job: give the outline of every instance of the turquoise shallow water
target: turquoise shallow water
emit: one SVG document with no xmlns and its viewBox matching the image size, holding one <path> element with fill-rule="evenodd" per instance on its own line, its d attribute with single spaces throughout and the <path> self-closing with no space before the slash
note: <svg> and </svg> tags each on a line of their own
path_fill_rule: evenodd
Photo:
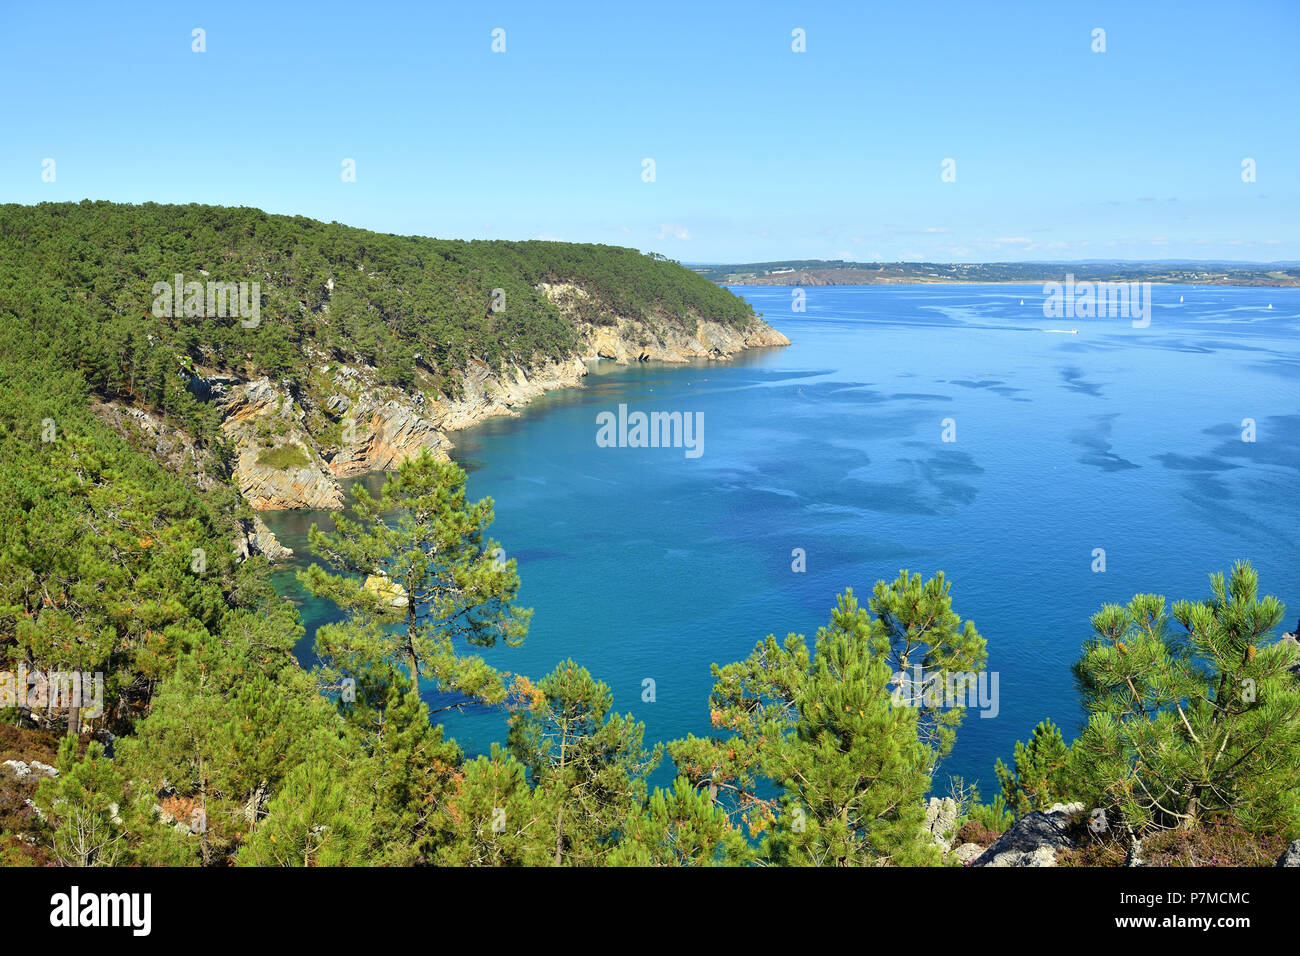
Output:
<svg viewBox="0 0 1300 956">
<path fill-rule="evenodd" d="M 1145 591 L 1198 599 L 1208 594 L 1207 574 L 1243 557 L 1255 561 L 1265 589 L 1288 603 L 1288 629 L 1300 612 L 1296 521 L 1300 476 L 1300 290 L 1156 286 L 1151 327 L 1137 330 L 1123 319 L 1045 319 L 1041 285 L 809 288 L 806 313 L 792 313 L 790 288 L 738 288 L 794 345 L 744 354 L 733 363 L 622 368 L 598 362 L 583 389 L 551 394 L 522 413 L 453 435 L 473 496 L 492 495 L 498 512 L 493 534 L 520 564 L 523 604 L 536 610 L 525 646 L 486 652 L 494 665 L 537 678 L 571 656 L 612 687 L 616 707 L 645 721 L 649 740 L 708 733 L 709 664 L 742 659 L 767 633 L 816 632 L 845 586 L 864 593 L 902 568 L 950 577 L 956 610 L 979 626 L 999 681 L 999 713 L 991 719 L 970 713 L 943 771 L 993 787 L 992 764 L 1049 716 L 1072 738 L 1080 717 L 1069 670 L 1099 605 Z M 631 410 L 703 413 L 703 455 L 689 459 L 681 448 L 598 448 L 596 416 L 622 403 Z M 472 753 L 505 738 L 505 716 L 497 710 L 448 715 L 447 729 Z M 310 634 L 331 612 L 303 595 L 287 569 L 276 574 L 278 585 L 301 604 L 309 636 L 299 651 L 310 660 Z M 267 514 L 270 527 L 305 558 L 305 527 L 326 514 Z M 791 571 L 794 548 L 807 552 L 806 573 Z M 1256 421 L 1256 442 L 1240 440 L 1245 418 Z M 943 419 L 955 420 L 956 442 L 942 442 Z M 1105 548 L 1106 572 L 1092 571 L 1095 548 Z M 656 701 L 642 702 L 644 679 L 655 680 Z M 1078 327 L 1077 336 L 1043 331 Z"/>
</svg>

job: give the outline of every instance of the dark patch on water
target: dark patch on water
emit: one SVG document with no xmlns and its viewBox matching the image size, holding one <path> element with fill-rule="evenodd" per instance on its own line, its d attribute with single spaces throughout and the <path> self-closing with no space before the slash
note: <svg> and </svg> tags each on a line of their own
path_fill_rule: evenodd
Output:
<svg viewBox="0 0 1300 956">
<path fill-rule="evenodd" d="M 1281 375 L 1292 381 L 1300 380 L 1300 359 L 1285 357 L 1275 357 L 1264 362 L 1254 363 L 1250 367 L 1270 374 Z"/>
<path fill-rule="evenodd" d="M 925 459 L 900 459 L 927 467 L 934 471 L 949 474 L 963 474 L 970 475 L 983 474 L 986 470 L 976 463 L 970 454 L 950 447 L 946 447 Z M 909 447 L 932 449 L 933 444 L 917 441 L 909 441 L 904 443 Z"/>
<path fill-rule="evenodd" d="M 1236 434 L 1236 440 L 1229 439 L 1220 443 L 1211 450 L 1211 454 L 1220 457 L 1242 459 L 1258 464 L 1271 465 L 1300 471 L 1300 452 L 1297 448 L 1297 443 L 1300 439 L 1300 415 L 1275 415 L 1264 418 L 1257 426 L 1255 442 L 1242 441 L 1240 437 L 1244 429 L 1219 425 L 1205 431 L 1209 434 L 1221 435 Z"/>
<path fill-rule="evenodd" d="M 938 504 L 927 499 L 915 484 L 908 482 L 874 482 L 861 479 L 852 479 L 855 483 L 855 493 L 852 497 L 852 502 L 867 510 L 887 514 L 915 516 L 932 516 L 942 513 Z"/>
<path fill-rule="evenodd" d="M 1003 381 L 990 379 L 985 381 L 953 380 L 949 384 L 972 389 L 991 388 L 1005 384 Z"/>
<path fill-rule="evenodd" d="M 1230 423 L 1221 423 L 1202 429 L 1202 433 L 1217 437 L 1238 437 L 1241 433 L 1242 429 L 1238 426 Z"/>
<path fill-rule="evenodd" d="M 969 389 L 984 390 L 1006 397 L 1012 396 L 1025 390 L 1023 388 L 1007 385 L 1004 381 L 993 379 L 978 381 L 966 380 L 954 380 L 948 383 L 950 384 Z"/>
<path fill-rule="evenodd" d="M 1060 374 L 1065 383 L 1064 387 L 1071 390 L 1095 397 L 1101 397 L 1101 385 L 1088 381 L 1083 377 L 1084 373 L 1077 366 L 1071 366 L 1060 369 Z"/>
<path fill-rule="evenodd" d="M 1151 456 L 1160 461 L 1167 468 L 1185 471 L 1217 471 L 1230 470 L 1241 466 L 1225 462 L 1210 456 L 1186 456 L 1172 453 Z"/>
<path fill-rule="evenodd" d="M 471 457 L 462 458 L 457 456 L 453 456 L 453 460 L 468 474 L 473 474 L 482 470 L 486 467 L 484 462 L 479 459 Z"/>
<path fill-rule="evenodd" d="M 1095 424 L 1089 429 L 1080 429 L 1071 434 L 1069 440 L 1072 444 L 1087 449 L 1088 453 L 1077 459 L 1081 463 L 1096 467 L 1106 472 L 1115 472 L 1142 468 L 1137 464 L 1112 452 L 1113 444 L 1110 439 L 1114 421 L 1118 416 L 1118 412 L 1091 417 Z"/>
</svg>

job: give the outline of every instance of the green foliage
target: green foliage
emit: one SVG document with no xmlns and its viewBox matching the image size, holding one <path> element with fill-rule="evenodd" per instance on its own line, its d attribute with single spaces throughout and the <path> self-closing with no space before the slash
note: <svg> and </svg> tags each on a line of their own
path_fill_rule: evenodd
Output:
<svg viewBox="0 0 1300 956">
<path fill-rule="evenodd" d="M 1116 809 L 1129 829 L 1194 827 L 1204 820 L 1230 816 L 1251 831 L 1274 830 L 1296 837 L 1300 830 L 1300 687 L 1290 669 L 1297 665 L 1294 645 L 1268 639 L 1285 612 L 1275 597 L 1258 597 L 1258 575 L 1248 563 L 1237 563 L 1227 581 L 1220 572 L 1211 576 L 1211 598 L 1201 602 L 1178 601 L 1167 614 L 1163 596 L 1138 594 L 1125 606 L 1107 605 L 1091 619 L 1095 636 L 1086 643 L 1074 673 L 1090 720 L 1073 748 L 1075 770 L 1094 806 Z"/>
<path fill-rule="evenodd" d="M 0 796 L 0 861 L 97 865 L 674 865 L 938 863 L 938 852 L 921 830 L 924 798 L 962 720 L 962 710 L 928 700 L 924 690 L 985 669 L 985 640 L 953 611 L 947 581 L 908 574 L 876 585 L 866 610 L 847 592 L 810 648 L 801 635 L 761 641 L 747 660 L 716 668 L 710 713 L 718 736 L 672 742 L 676 784 L 648 795 L 647 776 L 662 757 L 633 717 L 614 713 L 611 690 L 570 660 L 535 684 L 504 676 L 466 648 L 518 643 L 528 630 L 515 563 L 496 560 L 491 501 L 467 502 L 463 471 L 425 456 L 401 466 L 376 499 L 358 485 L 354 507 L 329 534 L 313 528 L 310 544 L 323 563 L 304 573 L 306 587 L 344 609 L 344 620 L 317 633 L 322 670 L 305 674 L 292 656 L 303 631 L 296 610 L 273 595 L 263 560 L 235 561 L 230 542 L 250 510 L 227 480 L 232 454 L 200 375 L 269 376 L 310 399 L 329 386 L 320 362 L 367 362 L 381 382 L 448 394 L 469 362 L 524 363 L 570 353 L 577 322 L 692 327 L 700 317 L 744 327 L 753 317 L 745 303 L 677 264 L 612 247 L 550 243 L 469 243 L 389 236 L 248 209 L 87 203 L 0 207 L 0 609 L 0 664 L 105 675 L 104 713 L 48 708 L 47 725 L 67 732 L 55 779 L 5 780 Z M 1283 838 L 1300 835 L 1300 697 L 1293 644 L 1270 640 L 1284 610 L 1241 564 L 1200 603 L 1143 595 L 1099 612 L 1075 673 L 1090 721 L 1071 749 L 1048 721 L 997 772 L 1005 796 L 969 809 L 969 822 L 989 833 L 1005 830 L 1015 816 L 1077 795 L 1135 829 L 1178 828 L 1147 840 L 1148 860 L 1267 863 Z M 174 277 L 261 284 L 261 323 L 153 314 L 153 284 Z M 507 746 L 467 761 L 418 695 L 421 677 L 455 696 L 452 705 L 513 703 Z M 144 407 L 193 437 L 213 484 L 206 492 L 151 460 L 148 448 L 113 424 L 117 406 Z M 557 307 L 538 287 L 573 282 L 587 292 Z M 273 468 L 303 463 L 298 445 L 263 451 Z M 96 739 L 110 730 L 117 739 L 112 760 Z M 493 289 L 505 290 L 506 309 L 492 309 Z M 31 721 L 21 706 L 4 719 Z"/>
<path fill-rule="evenodd" d="M 175 415 L 206 444 L 217 440 L 219 416 L 190 392 L 195 364 L 241 375 L 263 374 L 303 384 L 311 374 L 305 351 L 372 365 L 380 383 L 410 388 L 422 374 L 435 391 L 453 392 L 458 372 L 477 359 L 495 367 L 569 355 L 578 343 L 572 321 L 613 322 L 617 316 L 693 327 L 699 317 L 744 327 L 754 320 L 749 304 L 681 265 L 619 247 L 551 242 L 469 242 L 388 235 L 297 217 L 269 215 L 253 208 L 85 202 L 0 205 L 0 324 L 28 337 L 33 350 L 55 358 L 60 369 L 76 371 L 99 395 L 124 398 Z M 260 321 L 250 328 L 238 317 L 156 316 L 154 283 L 172 283 L 178 273 L 186 283 L 259 283 Z M 538 286 L 573 281 L 587 292 L 572 317 L 562 315 Z M 492 309 L 496 289 L 505 293 L 505 309 Z"/>
<path fill-rule="evenodd" d="M 171 673 L 178 657 L 204 635 L 219 629 L 232 604 L 257 600 L 268 590 L 256 566 L 236 566 L 230 544 L 235 529 L 228 498 L 200 496 L 193 488 L 125 445 L 110 429 L 77 405 L 78 389 L 56 400 L 41 389 L 10 388 L 0 379 L 0 452 L 7 465 L 0 472 L 0 661 L 33 669 L 98 672 L 105 676 L 104 714 L 93 719 L 76 711 L 61 714 L 72 731 L 102 728 L 125 733 L 159 681 Z"/>
<path fill-rule="evenodd" d="M 1007 802 L 1002 794 L 997 794 L 990 803 L 982 803 L 978 783 L 967 787 L 962 777 L 950 778 L 950 793 L 958 808 L 957 846 L 966 841 L 987 845 L 989 835 L 999 835 L 1014 824 L 1016 818 L 1008 809 Z"/>
<path fill-rule="evenodd" d="M 306 451 L 298 444 L 286 444 L 264 449 L 257 456 L 257 463 L 278 470 L 285 470 L 309 466 L 311 461 Z"/>
<path fill-rule="evenodd" d="M 525 766 L 493 743 L 490 756 L 481 756 L 465 764 L 462 773 L 437 807 L 435 820 L 439 833 L 433 859 L 439 865 L 466 866 L 544 866 L 551 865 L 555 842 L 553 823 L 555 816 L 554 801 L 550 795 L 530 787 Z"/>
<path fill-rule="evenodd" d="M 694 788 L 685 777 L 679 777 L 671 790 L 655 789 L 647 804 L 630 815 L 624 823 L 620 839 L 606 859 L 607 866 L 739 866 L 751 862 L 755 854 L 742 832 L 731 821 L 726 812 L 705 793 Z"/>
<path fill-rule="evenodd" d="M 1015 817 L 1007 808 L 1007 803 L 1003 796 L 999 793 L 990 804 L 975 803 L 969 808 L 968 819 L 990 833 L 1002 834 L 1015 823 Z"/>
<path fill-rule="evenodd" d="M 1069 751 L 1057 727 L 1048 719 L 1038 724 L 1028 744 L 1017 741 L 1014 754 L 1014 773 L 998 758 L 995 769 L 1006 805 L 1017 818 L 1036 810 L 1045 810 L 1054 804 L 1070 802 L 1071 777 L 1069 763 Z"/>
<path fill-rule="evenodd" d="M 950 752 L 966 710 L 944 699 L 948 687 L 957 687 L 958 676 L 967 681 L 985 670 L 987 659 L 986 643 L 970 620 L 964 622 L 952 609 L 949 584 L 941 570 L 929 582 L 903 569 L 893 582 L 876 581 L 868 607 L 875 616 L 870 626 L 873 639 L 888 648 L 888 659 L 894 673 L 901 680 L 899 690 L 902 700 L 918 709 L 918 730 L 930 753 L 929 774 L 933 774 L 939 762 Z"/>
<path fill-rule="evenodd" d="M 382 685 L 403 667 L 415 689 L 421 676 L 465 698 L 491 704 L 503 702 L 506 692 L 502 676 L 479 656 L 460 653 L 457 643 L 490 648 L 499 640 L 514 647 L 524 640 L 531 611 L 514 606 L 519 584 L 515 561 L 499 561 L 500 548 L 484 534 L 493 519 L 493 501 L 466 502 L 464 470 L 453 463 L 436 461 L 427 451 L 405 462 L 386 481 L 377 499 L 360 484 L 354 486 L 352 516 L 336 516 L 333 534 L 312 526 L 309 537 L 313 552 L 325 560 L 335 573 L 315 563 L 298 578 L 312 594 L 330 599 L 349 614 L 344 622 L 317 630 L 317 648 L 331 679 L 348 674 L 362 688 Z"/>
<path fill-rule="evenodd" d="M 122 759 L 138 789 L 147 793 L 161 792 L 166 782 L 184 805 L 197 831 L 196 849 L 204 865 L 222 862 L 265 813 L 265 803 L 295 766 L 328 748 L 337 735 L 331 733 L 332 711 L 290 653 L 302 629 L 293 610 L 278 604 L 261 614 L 246 612 L 233 613 L 219 634 L 206 637 L 179 661 L 175 674 L 163 683 L 147 718 L 139 723 L 134 737 L 121 743 Z"/>
<path fill-rule="evenodd" d="M 76 760 L 77 744 L 73 738 L 65 738 L 59 754 L 59 776 L 42 781 L 37 790 L 35 801 L 53 831 L 51 851 L 64 866 L 115 866 L 127 861 L 129 850 L 121 809 L 126 802 L 123 777 L 120 772 L 104 754 L 102 745 L 92 741 L 83 760 Z"/>
<path fill-rule="evenodd" d="M 565 660 L 537 684 L 526 707 L 512 716 L 508 738 L 509 752 L 525 767 L 539 794 L 550 799 L 554 806 L 553 864 L 593 865 L 601 862 L 626 824 L 626 817 L 646 801 L 646 777 L 663 758 L 661 744 L 648 751 L 643 748 L 644 725 L 630 717 L 612 713 L 612 697 L 609 688 L 571 660 Z"/>
<path fill-rule="evenodd" d="M 431 726 L 428 707 L 406 685 L 391 686 L 383 721 L 377 733 L 363 741 L 370 758 L 364 769 L 373 810 L 374 841 L 368 857 L 370 863 L 409 865 L 428 862 L 436 850 L 438 826 L 435 808 L 453 786 L 464 758 L 456 743 L 444 740 L 442 726 Z"/>
<path fill-rule="evenodd" d="M 731 737 L 710 739 L 691 737 L 668 746 L 680 772 L 697 786 L 705 787 L 750 822 L 753 831 L 768 830 L 760 850 L 767 861 L 787 865 L 839 865 L 914 864 L 938 861 L 933 843 L 922 835 L 925 796 L 935 758 L 930 734 L 922 728 L 922 708 L 893 701 L 894 654 L 898 645 L 915 648 L 918 634 L 910 631 L 905 616 L 884 623 L 873 621 L 849 591 L 840 597 L 828 627 L 820 628 L 811 654 L 802 635 L 790 635 L 782 645 L 769 635 L 745 661 L 713 670 L 716 680 L 711 700 L 713 726 L 732 732 Z M 883 583 L 876 588 L 883 608 L 900 609 Z M 763 796 L 764 781 L 780 788 L 777 798 Z M 935 598 L 946 599 L 945 588 Z"/>
<path fill-rule="evenodd" d="M 367 812 L 366 795 L 359 781 L 344 768 L 333 764 L 325 758 L 314 756 L 294 768 L 268 807 L 268 816 L 239 851 L 236 863 L 242 866 L 355 866 L 372 864 L 369 852 L 374 832 L 374 820 Z"/>
</svg>

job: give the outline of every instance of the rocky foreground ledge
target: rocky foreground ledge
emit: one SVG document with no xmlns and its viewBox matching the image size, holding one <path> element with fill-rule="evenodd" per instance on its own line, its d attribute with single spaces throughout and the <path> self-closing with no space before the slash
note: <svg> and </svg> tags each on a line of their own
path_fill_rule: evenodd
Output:
<svg viewBox="0 0 1300 956">
<path fill-rule="evenodd" d="M 986 847 L 979 844 L 959 841 L 957 827 L 959 812 L 956 801 L 951 798 L 931 798 L 927 804 L 924 828 L 951 863 L 977 868 L 1038 867 L 1053 867 L 1060 864 L 1062 856 L 1082 848 L 1086 844 L 1085 833 L 1090 817 L 1083 803 L 1054 804 L 1045 810 L 1030 812 L 1016 821 Z M 1283 868 L 1300 867 L 1300 839 L 1291 842 L 1273 864 Z M 1128 867 L 1146 867 L 1141 841 L 1131 840 L 1123 866 Z"/>
</svg>

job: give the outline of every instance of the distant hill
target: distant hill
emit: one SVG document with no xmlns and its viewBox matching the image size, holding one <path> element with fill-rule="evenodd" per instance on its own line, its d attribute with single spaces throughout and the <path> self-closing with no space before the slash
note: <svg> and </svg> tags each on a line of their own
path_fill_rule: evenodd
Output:
<svg viewBox="0 0 1300 956">
<path fill-rule="evenodd" d="M 1061 281 L 1068 272 L 1080 281 L 1145 281 L 1167 283 L 1288 287 L 1300 285 L 1300 264 L 1293 262 L 1259 263 L 1201 262 L 1182 260 L 1138 262 L 1091 260 L 1072 262 L 1014 262 L 970 264 L 913 262 L 863 263 L 841 260 L 793 260 L 742 264 L 702 264 L 689 267 L 716 283 L 742 285 L 797 285 L 812 286 L 835 285 L 980 282 L 1032 282 Z"/>
</svg>

